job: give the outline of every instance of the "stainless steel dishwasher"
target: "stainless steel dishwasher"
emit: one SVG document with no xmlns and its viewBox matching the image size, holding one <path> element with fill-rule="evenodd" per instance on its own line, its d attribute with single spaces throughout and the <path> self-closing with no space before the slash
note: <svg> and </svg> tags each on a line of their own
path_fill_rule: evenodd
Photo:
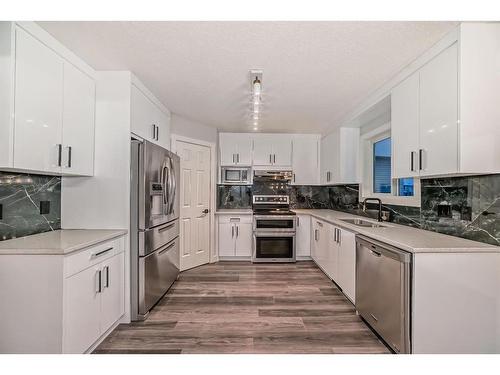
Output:
<svg viewBox="0 0 500 375">
<path fill-rule="evenodd" d="M 411 266 L 412 258 L 411 254 L 402 250 L 360 235 L 356 235 L 356 310 L 364 319 L 384 340 L 396 353 L 411 353 L 410 327 L 410 300 Z"/>
</svg>

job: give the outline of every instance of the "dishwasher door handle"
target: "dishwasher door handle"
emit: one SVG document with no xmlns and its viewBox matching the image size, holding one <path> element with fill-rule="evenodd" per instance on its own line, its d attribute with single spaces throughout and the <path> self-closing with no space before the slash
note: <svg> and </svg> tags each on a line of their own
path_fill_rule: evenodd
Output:
<svg viewBox="0 0 500 375">
<path fill-rule="evenodd" d="M 377 257 L 381 257 L 382 254 L 376 251 L 372 250 L 370 250 L 370 253 L 373 255 Z"/>
</svg>

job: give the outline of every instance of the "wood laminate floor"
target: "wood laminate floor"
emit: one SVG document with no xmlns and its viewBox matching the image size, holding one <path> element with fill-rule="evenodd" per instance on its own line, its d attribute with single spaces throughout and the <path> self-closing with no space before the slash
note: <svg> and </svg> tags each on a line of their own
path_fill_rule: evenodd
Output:
<svg viewBox="0 0 500 375">
<path fill-rule="evenodd" d="M 93 353 L 389 353 L 388 349 L 356 314 L 354 307 L 312 261 L 291 264 L 253 264 L 249 262 L 221 262 L 203 266 L 183 272 L 172 288 L 154 308 L 146 321 L 119 325 L 96 349 Z"/>
</svg>

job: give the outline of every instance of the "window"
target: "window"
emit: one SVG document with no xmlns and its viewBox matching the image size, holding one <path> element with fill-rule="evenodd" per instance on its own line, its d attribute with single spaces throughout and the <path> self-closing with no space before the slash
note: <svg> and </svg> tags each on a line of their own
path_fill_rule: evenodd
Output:
<svg viewBox="0 0 500 375">
<path fill-rule="evenodd" d="M 417 180 L 411 177 L 398 179 L 392 177 L 392 147 L 390 127 L 390 123 L 386 124 L 366 133 L 361 135 L 362 143 L 363 182 L 360 194 L 360 199 L 371 197 L 380 198 L 384 203 L 389 204 L 416 206 L 420 206 L 420 185 Z"/>
<path fill-rule="evenodd" d="M 373 143 L 373 193 L 391 193 L 391 138 L 389 137 Z"/>
</svg>

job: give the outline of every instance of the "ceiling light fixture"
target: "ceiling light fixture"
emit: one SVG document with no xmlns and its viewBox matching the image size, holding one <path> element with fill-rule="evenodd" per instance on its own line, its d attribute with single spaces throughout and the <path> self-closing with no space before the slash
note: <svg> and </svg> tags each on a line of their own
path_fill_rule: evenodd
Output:
<svg viewBox="0 0 500 375">
<path fill-rule="evenodd" d="M 262 109 L 262 70 L 250 70 L 251 99 L 251 111 L 253 123 L 253 129 L 258 130 L 257 126 L 258 126 L 259 115 Z"/>
</svg>

